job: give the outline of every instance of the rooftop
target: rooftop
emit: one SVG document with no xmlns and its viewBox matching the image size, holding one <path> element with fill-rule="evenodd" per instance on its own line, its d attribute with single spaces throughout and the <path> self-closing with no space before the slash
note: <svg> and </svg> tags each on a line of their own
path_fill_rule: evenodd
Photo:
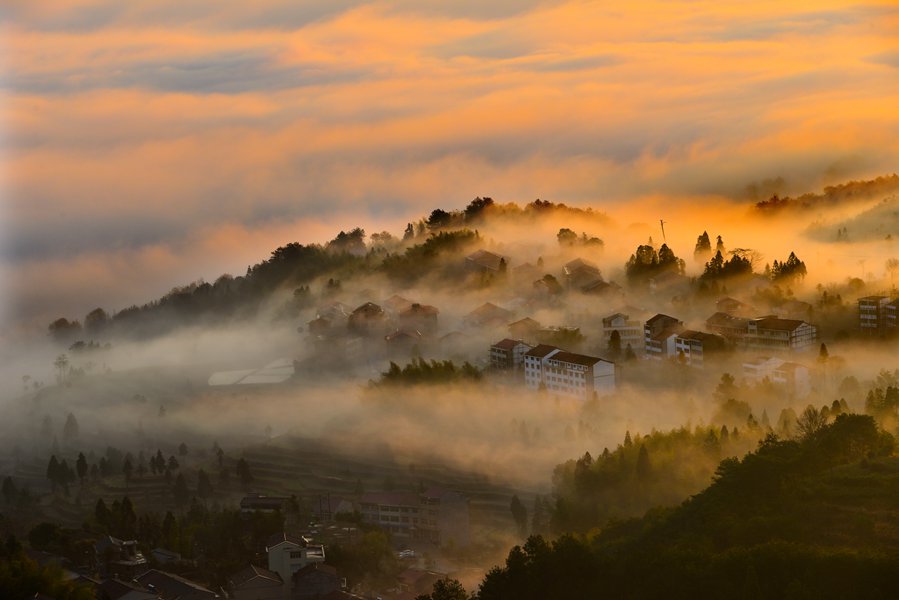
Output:
<svg viewBox="0 0 899 600">
<path fill-rule="evenodd" d="M 763 317 L 753 320 L 759 329 L 763 329 L 783 331 L 793 331 L 805 323 L 804 321 L 792 319 L 782 319 L 777 317 L 770 316 L 766 317 Z"/>
<path fill-rule="evenodd" d="M 180 600 L 203 600 L 217 598 L 215 593 L 199 584 L 174 574 L 152 569 L 135 578 L 138 583 L 147 588 L 152 585 L 156 591 L 166 598 L 176 598 Z"/>
<path fill-rule="evenodd" d="M 269 536 L 266 542 L 266 547 L 267 551 L 272 548 L 282 543 L 289 543 L 305 547 L 311 540 L 305 537 L 289 534 L 284 532 L 280 532 Z"/>
<path fill-rule="evenodd" d="M 680 323 L 679 320 L 671 316 L 659 313 L 647 320 L 646 324 L 651 326 L 656 324 L 657 322 L 661 322 Z"/>
<path fill-rule="evenodd" d="M 283 583 L 281 576 L 277 573 L 264 568 L 253 565 L 249 566 L 229 577 L 229 582 L 233 588 L 238 588 L 250 582 L 257 579 L 279 585 Z"/>
<path fill-rule="evenodd" d="M 501 261 L 503 261 L 504 257 L 489 251 L 481 249 L 467 256 L 466 260 L 488 269 L 493 270 L 499 270 Z M 504 261 L 508 264 L 508 259 Z"/>
<path fill-rule="evenodd" d="M 601 358 L 562 351 L 550 357 L 552 360 L 585 366 L 592 366 L 601 362 L 612 362 Z"/>
<path fill-rule="evenodd" d="M 557 347 L 545 344 L 540 344 L 528 351 L 525 355 L 530 357 L 543 358 L 552 353 L 556 351 L 562 351 Z"/>
<path fill-rule="evenodd" d="M 494 343 L 491 347 L 500 349 L 505 350 L 512 350 L 520 344 L 524 344 L 523 340 L 514 340 L 509 338 L 505 338 L 498 342 Z"/>
</svg>

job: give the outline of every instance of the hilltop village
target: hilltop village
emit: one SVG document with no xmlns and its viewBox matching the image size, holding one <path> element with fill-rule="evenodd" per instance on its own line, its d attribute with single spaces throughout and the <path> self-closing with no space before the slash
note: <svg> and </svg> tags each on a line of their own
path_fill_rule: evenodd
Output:
<svg viewBox="0 0 899 600">
<path fill-rule="evenodd" d="M 19 440 L 3 469 L 4 516 L 0 530 L 9 540 L 5 553 L 41 577 L 56 580 L 56 597 L 119 600 L 370 598 L 413 600 L 465 587 L 475 590 L 495 556 L 531 534 L 551 536 L 601 527 L 609 519 L 639 516 L 655 506 L 679 504 L 711 483 L 719 460 L 745 454 L 767 439 L 799 439 L 805 430 L 823 430 L 843 415 L 866 412 L 886 428 L 894 427 L 897 373 L 882 371 L 867 394 L 847 352 L 893 348 L 899 295 L 882 281 L 819 279 L 795 253 L 763 265 L 758 250 L 728 247 L 702 231 L 688 260 L 650 238 L 616 265 L 602 239 L 590 233 L 608 226 L 605 215 L 539 201 L 523 209 L 478 198 L 463 211 L 437 211 L 408 227 L 403 239 L 351 229 L 324 245 L 284 246 L 243 275 L 177 288 L 160 300 L 109 314 L 99 307 L 80 321 L 60 318 L 49 325 L 50 338 L 60 351 L 54 363 L 56 386 L 22 376 L 30 441 Z M 403 458 L 402 418 L 429 420 L 445 404 L 501 398 L 509 413 L 495 422 L 523 453 L 546 449 L 560 439 L 583 455 L 544 474 L 553 487 L 522 485 L 509 474 L 441 463 L 441 441 L 423 441 L 429 458 Z M 116 351 L 207 328 L 225 328 L 263 314 L 283 344 L 276 350 L 242 354 L 240 361 L 209 361 L 175 393 L 166 391 L 163 377 L 116 370 Z M 322 383 L 351 382 L 374 423 L 389 414 L 374 441 L 351 451 L 360 430 L 298 435 L 278 421 L 295 419 L 299 431 L 337 398 L 303 402 Z M 240 402 L 246 416 L 281 397 L 303 405 L 298 417 L 279 407 L 261 434 L 208 434 L 195 422 L 194 406 Z M 698 421 L 666 434 L 653 427 L 635 432 L 612 419 L 654 409 L 655 398 L 690 398 Z M 87 402 L 127 387 L 141 417 L 119 428 L 86 424 Z M 505 243 L 491 231 L 496 221 L 527 228 L 545 218 L 554 224 L 547 244 Z M 601 428 L 614 426 L 621 443 L 610 443 Z M 555 228 L 565 218 L 578 225 Z"/>
</svg>

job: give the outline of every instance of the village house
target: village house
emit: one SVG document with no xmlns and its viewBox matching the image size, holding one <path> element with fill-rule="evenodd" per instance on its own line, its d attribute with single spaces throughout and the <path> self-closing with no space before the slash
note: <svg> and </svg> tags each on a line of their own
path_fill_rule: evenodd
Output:
<svg viewBox="0 0 899 600">
<path fill-rule="evenodd" d="M 394 294 L 390 297 L 382 302 L 384 309 L 389 315 L 396 316 L 413 305 L 413 301 L 410 300 L 397 294 Z"/>
<path fill-rule="evenodd" d="M 419 330 L 402 328 L 404 329 L 398 329 L 386 335 L 384 339 L 387 347 L 388 354 L 395 356 L 400 355 L 407 355 L 415 349 L 420 347 L 423 337 Z"/>
<path fill-rule="evenodd" d="M 619 299 L 624 297 L 625 293 L 623 288 L 618 284 L 612 281 L 607 282 L 602 280 L 597 280 L 590 283 L 583 285 L 580 289 L 582 293 L 593 296 L 600 296 L 610 299 L 614 297 Z"/>
<path fill-rule="evenodd" d="M 115 574 L 125 577 L 131 577 L 139 573 L 147 568 L 148 562 L 140 549 L 137 540 L 122 540 L 105 534 L 94 545 L 94 550 L 97 563 L 103 573 Z"/>
<path fill-rule="evenodd" d="M 731 315 L 724 312 L 716 312 L 706 320 L 706 327 L 712 331 L 735 341 L 740 337 L 744 335 L 747 329 L 748 318 L 740 317 Z"/>
<path fill-rule="evenodd" d="M 727 346 L 726 338 L 718 334 L 704 332 L 692 330 L 686 330 L 677 334 L 675 341 L 675 351 L 677 359 L 690 366 L 702 369 L 708 358 L 724 351 Z"/>
<path fill-rule="evenodd" d="M 517 284 L 515 285 L 529 286 L 535 281 L 539 279 L 543 276 L 543 270 L 531 263 L 527 262 L 510 269 L 512 280 Z"/>
<path fill-rule="evenodd" d="M 463 319 L 464 323 L 469 327 L 475 328 L 494 327 L 504 326 L 514 316 L 513 313 L 494 304 L 487 302 L 467 314 Z"/>
<path fill-rule="evenodd" d="M 602 282 L 601 272 L 597 265 L 581 258 L 577 258 L 563 265 L 563 272 L 566 288 L 570 290 L 581 290 L 583 287 L 597 283 Z"/>
<path fill-rule="evenodd" d="M 646 358 L 659 360 L 676 356 L 676 337 L 684 328 L 683 322 L 673 317 L 662 314 L 657 314 L 644 323 L 644 349 Z"/>
<path fill-rule="evenodd" d="M 741 301 L 731 297 L 723 297 L 716 301 L 716 310 L 719 312 L 735 316 L 749 316 L 754 313 L 753 307 Z"/>
<path fill-rule="evenodd" d="M 97 598 L 105 600 L 159 600 L 160 595 L 154 591 L 151 591 L 132 580 L 128 581 L 114 577 L 92 584 Z M 91 583 L 89 580 L 84 583 Z"/>
<path fill-rule="evenodd" d="M 334 301 L 327 305 L 320 307 L 317 311 L 316 316 L 326 319 L 336 326 L 345 326 L 352 309 L 347 305 L 338 301 Z"/>
<path fill-rule="evenodd" d="M 291 581 L 293 574 L 309 564 L 316 563 L 321 563 L 325 561 L 325 551 L 322 545 L 313 544 L 310 538 L 282 533 L 271 535 L 266 544 L 266 552 L 268 556 L 268 570 L 276 573 L 280 576 L 282 581 Z"/>
<path fill-rule="evenodd" d="M 537 333 L 543 326 L 537 321 L 529 317 L 526 317 L 507 325 L 507 327 L 511 338 L 520 340 L 535 341 Z"/>
<path fill-rule="evenodd" d="M 773 315 L 750 319 L 731 316 L 720 312 L 712 315 L 706 322 L 707 328 L 726 337 L 742 348 L 753 350 L 776 351 L 799 351 L 817 344 L 817 327 L 801 320 L 779 318 Z"/>
<path fill-rule="evenodd" d="M 465 264 L 467 269 L 476 273 L 498 273 L 509 265 L 509 259 L 495 253 L 481 249 L 465 257 Z"/>
<path fill-rule="evenodd" d="M 607 347 L 614 331 L 618 331 L 620 337 L 622 350 L 626 349 L 629 344 L 634 352 L 641 352 L 644 346 L 644 328 L 642 323 L 637 320 L 632 320 L 628 314 L 618 312 L 602 319 L 603 327 L 603 337 L 606 347 Z"/>
<path fill-rule="evenodd" d="M 529 351 L 532 347 L 521 340 L 515 340 L 506 338 L 490 346 L 490 365 L 495 369 L 502 370 L 519 369 L 523 367 L 524 361 L 524 354 Z"/>
<path fill-rule="evenodd" d="M 165 600 L 214 600 L 221 598 L 219 594 L 199 584 L 178 575 L 157 570 L 151 569 L 135 577 L 135 581 L 146 589 L 156 593 Z"/>
<path fill-rule="evenodd" d="M 343 583 L 334 567 L 321 563 L 310 563 L 293 574 L 291 598 L 298 600 L 313 600 L 323 598 L 341 589 Z"/>
<path fill-rule="evenodd" d="M 398 317 L 400 328 L 417 330 L 423 334 L 428 336 L 436 334 L 438 326 L 438 318 L 439 310 L 434 306 L 417 303 L 413 303 L 399 312 Z"/>
<path fill-rule="evenodd" d="M 348 330 L 354 334 L 365 337 L 372 337 L 385 335 L 388 329 L 387 316 L 384 310 L 379 306 L 371 302 L 366 302 L 354 310 L 349 317 L 348 322 Z"/>
<path fill-rule="evenodd" d="M 285 600 L 289 595 L 289 591 L 280 575 L 276 572 L 256 566 L 251 565 L 228 577 L 226 586 L 230 598 L 234 600 Z"/>
<path fill-rule="evenodd" d="M 616 388 L 616 363 L 595 357 L 567 352 L 557 347 L 544 344 L 540 344 L 524 354 L 525 363 L 525 385 L 531 389 L 538 390 L 544 388 L 550 392 L 585 400 L 613 393 Z"/>
</svg>

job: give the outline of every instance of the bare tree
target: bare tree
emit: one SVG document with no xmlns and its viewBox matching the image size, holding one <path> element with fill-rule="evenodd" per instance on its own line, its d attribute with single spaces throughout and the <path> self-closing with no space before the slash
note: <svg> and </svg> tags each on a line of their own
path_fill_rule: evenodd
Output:
<svg viewBox="0 0 899 600">
<path fill-rule="evenodd" d="M 805 440 L 812 437 L 827 425 L 827 415 L 824 411 L 820 411 L 810 404 L 798 418 L 796 424 L 797 433 L 800 439 Z"/>
</svg>

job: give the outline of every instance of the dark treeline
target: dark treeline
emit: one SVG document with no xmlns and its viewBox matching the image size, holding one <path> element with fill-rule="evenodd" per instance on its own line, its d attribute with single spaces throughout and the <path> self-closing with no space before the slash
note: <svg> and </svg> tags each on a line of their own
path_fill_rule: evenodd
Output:
<svg viewBox="0 0 899 600">
<path fill-rule="evenodd" d="M 797 440 L 782 440 L 771 434 L 743 459 L 729 458 L 720 463 L 711 486 L 676 508 L 651 510 L 643 518 L 610 523 L 601 533 L 590 535 L 567 534 L 550 543 L 536 535 L 510 552 L 505 564 L 489 572 L 478 591 L 480 600 L 512 599 L 649 598 L 890 598 L 899 595 L 895 574 L 899 568 L 899 526 L 894 503 L 899 486 L 899 463 L 891 456 L 894 438 L 880 430 L 871 416 L 842 414 L 833 423 L 816 428 Z"/>
<path fill-rule="evenodd" d="M 252 316 L 278 290 L 292 292 L 292 298 L 280 311 L 279 316 L 291 318 L 314 301 L 309 285 L 320 279 L 329 278 L 321 291 L 321 298 L 340 289 L 340 280 L 361 272 L 381 271 L 392 279 L 409 283 L 421 278 L 441 255 L 464 251 L 479 239 L 474 227 L 491 219 L 524 220 L 552 216 L 570 216 L 605 223 L 609 220 L 604 214 L 538 199 L 522 207 L 514 203 L 499 204 L 488 198 L 476 198 L 463 210 L 447 211 L 435 208 L 427 218 L 408 224 L 402 241 L 386 232 L 372 234 L 367 245 L 365 230 L 358 228 L 340 232 L 327 244 L 303 244 L 294 242 L 275 249 L 268 259 L 248 267 L 245 276 L 222 275 L 212 283 L 200 281 L 176 287 L 160 298 L 139 306 L 135 305 L 110 314 L 101 307 L 93 310 L 82 320 L 60 317 L 48 326 L 51 337 L 67 344 L 80 344 L 74 349 L 101 348 L 97 340 L 116 336 L 146 338 L 164 334 L 184 324 L 205 325 Z M 451 277 L 453 272 L 441 273 Z"/>
<path fill-rule="evenodd" d="M 623 442 L 613 452 L 606 448 L 595 459 L 589 452 L 578 459 L 568 461 L 557 466 L 553 474 L 553 494 L 555 501 L 551 515 L 552 529 L 555 533 L 585 531 L 605 525 L 609 519 L 639 516 L 652 507 L 673 505 L 709 485 L 717 463 L 724 457 L 742 455 L 753 447 L 764 434 L 760 426 L 729 429 L 725 426 L 699 426 L 694 428 L 684 427 L 668 432 L 654 432 L 645 436 L 627 434 Z"/>
<path fill-rule="evenodd" d="M 886 195 L 899 188 L 899 174 L 886 175 L 867 181 L 851 181 L 844 184 L 825 187 L 822 194 L 807 193 L 794 198 L 786 196 L 782 198 L 776 194 L 766 200 L 760 201 L 755 205 L 758 212 L 765 214 L 772 214 L 786 209 L 799 210 L 805 210 L 855 199 L 863 200 L 874 195 Z"/>
<path fill-rule="evenodd" d="M 476 381 L 482 379 L 482 372 L 467 361 L 458 366 L 451 360 L 428 360 L 418 358 L 413 360 L 402 368 L 391 360 L 388 371 L 382 373 L 380 380 L 371 384 L 376 388 L 385 385 L 416 384 L 442 384 L 463 381 Z"/>
</svg>

